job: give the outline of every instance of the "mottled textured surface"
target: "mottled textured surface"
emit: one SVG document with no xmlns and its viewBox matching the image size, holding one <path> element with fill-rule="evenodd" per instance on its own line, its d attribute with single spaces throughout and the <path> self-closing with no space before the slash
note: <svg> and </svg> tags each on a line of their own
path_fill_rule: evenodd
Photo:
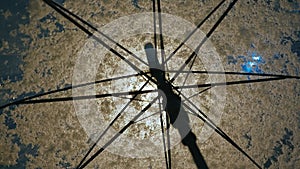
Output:
<svg viewBox="0 0 300 169">
<path fill-rule="evenodd" d="M 88 39 L 86 35 L 64 18 L 40 0 L 22 0 L 0 1 L 0 105 L 11 101 L 47 91 L 71 85 L 72 81 L 73 71 L 77 53 Z M 228 86 L 225 107 L 221 122 L 219 126 L 230 136 L 262 166 L 269 169 L 284 168 L 297 168 L 300 164 L 299 154 L 300 142 L 300 81 L 291 79 L 286 80 Z M 280 0 L 267 1 L 259 0 L 240 0 L 213 34 L 211 40 L 221 58 L 225 70 L 230 71 L 279 74 L 299 76 L 300 62 L 300 4 L 295 0 L 284 1 Z M 76 166 L 92 143 L 77 119 L 72 102 L 11 106 L 0 111 L 0 168 L 72 168 Z M 102 26 L 120 17 L 132 14 L 152 11 L 152 1 L 135 1 L 131 0 L 119 1 L 98 0 L 84 1 L 59 0 L 55 1 L 91 22 Z M 213 134 L 207 141 L 198 145 L 207 163 L 210 168 L 256 168 L 253 164 L 217 134 Z M 195 24 L 201 21 L 220 1 L 215 0 L 211 1 L 191 1 L 183 0 L 174 2 L 170 0 L 161 2 L 162 12 L 179 16 Z M 164 168 L 164 157 L 159 158 L 133 159 L 115 155 L 106 151 L 87 167 L 95 168 Z M 187 148 L 180 144 L 172 149 L 173 168 L 196 168 Z M 200 28 L 206 34 L 229 4 L 226 4 Z M 226 81 L 254 79 L 258 77 L 250 76 L 228 75 Z M 45 97 L 72 96 L 71 90 Z M 199 127 L 204 125 L 199 119 Z"/>
</svg>

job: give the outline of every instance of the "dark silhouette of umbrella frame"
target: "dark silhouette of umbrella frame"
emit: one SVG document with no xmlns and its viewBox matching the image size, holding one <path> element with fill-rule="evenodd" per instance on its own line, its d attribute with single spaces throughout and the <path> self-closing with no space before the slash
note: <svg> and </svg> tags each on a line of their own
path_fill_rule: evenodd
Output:
<svg viewBox="0 0 300 169">
<path fill-rule="evenodd" d="M 115 55 L 123 60 L 138 73 L 120 77 L 104 79 L 93 82 L 71 86 L 39 94 L 14 101 L 1 106 L 0 109 L 15 105 L 44 103 L 51 102 L 56 102 L 109 97 L 121 97 L 132 96 L 126 105 L 111 122 L 101 134 L 82 159 L 76 168 L 84 168 L 99 155 L 120 135 L 116 135 L 93 155 L 87 159 L 92 150 L 94 149 L 99 141 L 129 105 L 138 95 L 153 92 L 157 92 L 157 90 L 142 90 L 150 81 L 157 85 L 158 89 L 161 89 L 167 97 L 164 101 L 167 103 L 165 108 L 160 108 L 160 117 L 165 156 L 166 168 L 171 169 L 172 167 L 171 158 L 170 139 L 168 131 L 164 133 L 164 128 L 162 114 L 163 109 L 167 111 L 166 120 L 167 128 L 174 124 L 174 120 L 177 118 L 179 109 L 167 105 L 173 103 L 177 103 L 185 108 L 188 112 L 184 113 L 184 117 L 188 113 L 196 116 L 209 125 L 218 134 L 250 160 L 257 168 L 263 168 L 241 148 L 225 133 L 216 125 L 195 105 L 187 97 L 183 95 L 179 89 L 200 88 L 206 88 L 195 95 L 200 94 L 210 89 L 215 86 L 221 86 L 236 85 L 262 82 L 289 79 L 300 79 L 298 76 L 293 76 L 270 74 L 249 73 L 235 72 L 201 71 L 184 71 L 184 68 L 191 62 L 190 70 L 195 60 L 196 54 L 213 33 L 226 16 L 234 6 L 238 0 L 233 0 L 229 5 L 226 10 L 217 21 L 210 30 L 207 35 L 200 43 L 195 50 L 178 70 L 169 70 L 165 71 L 165 65 L 194 33 L 206 22 L 208 18 L 222 6 L 226 0 L 222 0 L 197 26 L 175 50 L 167 57 L 165 56 L 163 39 L 160 0 L 153 0 L 154 40 L 154 47 L 151 43 L 145 44 L 145 49 L 148 59 L 148 64 L 133 53 L 106 35 L 89 23 L 54 1 L 50 0 L 42 0 L 47 4 L 83 31 L 90 37 L 93 38 Z M 34 99 L 47 95 L 94 84 L 123 79 L 136 76 L 143 77 L 146 81 L 139 90 L 126 92 L 112 93 L 107 93 L 85 96 L 66 97 L 43 99 Z M 187 74 L 186 78 L 189 73 L 200 74 L 216 74 L 254 76 L 260 76 L 265 78 L 256 79 L 205 84 L 175 86 L 172 84 L 179 74 Z M 204 159 L 201 154 L 196 142 L 196 138 L 190 129 L 187 135 L 182 138 L 182 143 L 188 147 L 198 168 L 208 168 Z M 95 31 L 113 43 L 133 57 L 137 59 L 142 63 L 149 66 L 151 72 L 143 72 L 119 53 L 110 47 L 104 42 L 93 34 L 91 31 Z M 121 134 L 134 123 L 143 119 L 137 119 L 152 106 L 161 96 L 159 95 L 144 107 L 127 125 L 122 128 L 119 132 Z M 157 51 L 158 41 L 156 29 L 156 13 L 158 14 L 159 30 L 159 38 L 161 49 L 162 64 L 158 64 Z M 170 80 L 165 78 L 165 73 L 176 73 Z M 156 65 L 151 65 L 149 57 L 156 61 Z M 190 103 L 199 112 L 197 112 L 184 102 Z M 184 127 L 189 127 L 188 120 Z M 151 67 L 160 67 L 160 69 L 152 69 Z M 150 49 L 152 55 L 146 52 Z M 181 132 L 179 127 L 173 126 L 176 128 Z M 165 138 L 165 134 L 167 135 L 167 144 Z M 181 102 L 181 96 L 185 100 Z M 157 13 L 156 10 L 156 3 L 157 5 Z"/>
</svg>

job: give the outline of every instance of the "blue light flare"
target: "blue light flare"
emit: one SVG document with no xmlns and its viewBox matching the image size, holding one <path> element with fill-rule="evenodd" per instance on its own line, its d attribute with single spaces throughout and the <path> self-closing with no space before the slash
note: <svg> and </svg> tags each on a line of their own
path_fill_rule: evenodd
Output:
<svg viewBox="0 0 300 169">
<path fill-rule="evenodd" d="M 261 67 L 261 65 L 263 65 L 266 63 L 262 55 L 258 53 L 255 49 L 256 48 L 254 44 L 251 44 L 250 48 L 251 48 L 247 53 L 246 55 L 239 55 L 236 57 L 232 56 L 228 56 L 228 64 L 232 64 L 237 65 L 235 64 L 240 63 L 241 68 L 243 72 L 252 73 L 264 73 L 264 72 Z M 250 81 L 250 76 L 248 76 L 247 77 Z"/>
<path fill-rule="evenodd" d="M 252 51 L 247 53 L 247 56 L 244 57 L 244 61 L 241 65 L 242 71 L 249 73 L 264 73 L 264 72 L 260 67 L 260 65 L 265 64 L 265 60 L 263 59 L 262 55 L 258 54 L 256 51 Z M 250 79 L 250 76 L 248 76 L 248 79 Z M 256 48 L 252 46 L 250 46 L 253 48 Z"/>
</svg>

